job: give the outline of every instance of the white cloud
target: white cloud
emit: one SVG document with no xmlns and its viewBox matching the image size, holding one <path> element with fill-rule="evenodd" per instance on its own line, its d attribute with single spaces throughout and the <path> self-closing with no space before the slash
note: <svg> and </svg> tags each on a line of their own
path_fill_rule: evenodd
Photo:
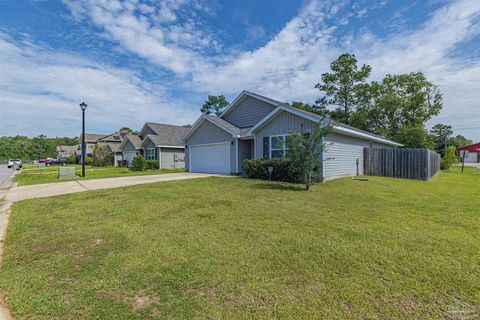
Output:
<svg viewBox="0 0 480 320">
<path fill-rule="evenodd" d="M 94 132 L 108 133 L 122 126 L 129 126 L 138 129 L 146 121 L 155 121 L 176 124 L 192 123 L 195 119 L 191 108 L 183 106 L 168 98 L 162 87 L 144 82 L 136 75 L 130 71 L 97 64 L 88 60 L 69 54 L 56 53 L 47 48 L 35 46 L 28 43 L 18 43 L 0 33 L 0 60 L 9 62 L 2 64 L 2 75 L 0 79 L 0 104 L 1 108 L 0 135 L 28 134 L 33 135 L 44 133 L 51 135 L 78 135 L 80 128 L 80 111 L 78 104 L 83 101 L 88 102 L 87 117 L 87 129 Z"/>
<path fill-rule="evenodd" d="M 479 101 L 480 74 L 479 57 L 454 57 L 450 54 L 462 43 L 479 35 L 480 2 L 476 0 L 462 0 L 446 3 L 442 8 L 431 14 L 423 25 L 413 30 L 406 29 L 405 24 L 393 25 L 394 35 L 384 39 L 367 29 L 354 30 L 350 33 L 339 37 L 336 33 L 338 24 L 346 24 L 363 19 L 372 11 L 383 7 L 386 2 L 365 6 L 357 2 L 312 0 L 305 4 L 296 17 L 292 18 L 281 31 L 263 46 L 255 50 L 229 53 L 224 50 L 216 35 L 200 17 L 198 11 L 203 14 L 212 14 L 212 9 L 197 1 L 175 0 L 140 4 L 133 0 L 112 0 L 92 1 L 65 0 L 75 19 L 88 19 L 125 49 L 174 74 L 184 82 L 185 95 L 199 96 L 199 105 L 205 93 L 220 93 L 233 96 L 244 89 L 255 91 L 285 101 L 296 100 L 313 101 L 320 94 L 313 87 L 319 80 L 322 73 L 328 71 L 330 62 L 345 51 L 354 52 L 361 63 L 367 63 L 373 66 L 372 79 L 381 79 L 386 73 L 403 73 L 421 70 L 426 73 L 428 79 L 438 84 L 444 94 L 444 111 L 435 121 L 453 124 L 455 128 L 478 126 L 480 122 Z M 97 68 L 83 68 L 70 76 L 80 76 L 91 71 L 101 86 L 102 81 L 113 81 L 116 87 L 129 86 L 134 94 L 122 99 L 141 99 L 146 92 L 147 105 L 162 99 L 151 95 L 146 84 L 132 84 L 131 79 L 141 83 L 131 72 L 96 66 Z M 181 109 L 174 109 L 171 117 L 190 120 L 192 115 Z M 458 132 L 480 140 L 479 129 Z M 84 83 L 83 91 L 89 93 L 88 83 Z M 67 82 L 69 91 L 75 84 Z M 11 51 L 22 50 L 18 46 Z"/>
</svg>

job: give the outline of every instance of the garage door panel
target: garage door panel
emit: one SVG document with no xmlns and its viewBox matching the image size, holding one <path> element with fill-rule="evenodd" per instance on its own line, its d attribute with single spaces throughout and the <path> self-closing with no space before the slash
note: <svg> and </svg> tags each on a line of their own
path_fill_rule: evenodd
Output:
<svg viewBox="0 0 480 320">
<path fill-rule="evenodd" d="M 195 146 L 190 146 L 190 172 L 202 172 L 209 173 L 230 174 L 230 143 L 223 143 L 221 144 L 214 144 Z"/>
<path fill-rule="evenodd" d="M 131 164 L 131 163 L 135 157 L 136 156 L 136 152 L 134 151 L 132 152 L 124 152 L 124 159 L 127 163 L 129 167 Z"/>
</svg>

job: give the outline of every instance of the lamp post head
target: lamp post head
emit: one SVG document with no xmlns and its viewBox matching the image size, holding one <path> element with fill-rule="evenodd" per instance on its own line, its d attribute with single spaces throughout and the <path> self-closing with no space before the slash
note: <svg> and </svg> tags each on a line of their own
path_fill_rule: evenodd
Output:
<svg viewBox="0 0 480 320">
<path fill-rule="evenodd" d="M 84 110 L 85 112 L 85 110 L 87 106 L 87 104 L 83 102 L 80 104 L 80 106 L 83 112 Z"/>
</svg>

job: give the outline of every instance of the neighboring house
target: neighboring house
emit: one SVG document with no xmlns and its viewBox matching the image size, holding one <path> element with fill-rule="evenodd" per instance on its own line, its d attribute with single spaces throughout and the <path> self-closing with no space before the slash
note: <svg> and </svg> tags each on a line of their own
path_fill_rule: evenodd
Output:
<svg viewBox="0 0 480 320">
<path fill-rule="evenodd" d="M 116 132 L 111 134 L 94 134 L 86 133 L 85 136 L 86 152 L 86 156 L 92 156 L 95 145 L 100 144 L 107 146 L 107 151 L 111 152 L 113 153 L 114 165 L 118 165 L 118 161 L 122 161 L 122 152 L 119 147 L 127 133 L 125 132 Z M 80 142 L 76 153 L 80 158 L 81 162 L 81 143 L 82 135 L 80 135 Z"/>
<path fill-rule="evenodd" d="M 177 141 L 187 132 L 184 129 L 180 135 L 176 134 L 175 137 L 163 135 L 154 135 L 148 134 L 142 142 L 143 153 L 146 160 L 158 160 L 160 169 L 168 169 L 183 168 L 185 167 L 184 158 L 184 146 Z"/>
<path fill-rule="evenodd" d="M 126 162 L 128 166 L 130 166 L 133 160 L 137 155 L 141 155 L 142 154 L 141 149 L 142 140 L 141 139 L 138 135 L 128 134 L 126 135 L 125 135 L 123 140 L 120 145 L 119 148 L 122 153 L 122 159 Z"/>
<path fill-rule="evenodd" d="M 121 143 L 105 143 L 106 149 L 106 151 L 112 154 L 113 164 L 114 166 L 118 166 L 118 163 L 123 160 L 123 154 L 121 148 Z M 123 137 L 122 140 L 123 142 Z"/>
<path fill-rule="evenodd" d="M 181 126 L 161 124 L 155 123 L 147 122 L 139 132 L 139 136 L 143 139 L 142 143 L 143 155 L 146 160 L 158 160 L 160 168 L 168 169 L 185 167 L 184 158 L 185 146 L 178 141 L 188 132 L 189 128 Z"/>
<path fill-rule="evenodd" d="M 77 155 L 77 153 L 79 149 L 80 146 L 79 145 L 75 145 L 73 146 L 57 146 L 56 150 L 57 152 L 57 159 L 63 159 L 67 158 L 72 155 Z"/>
<path fill-rule="evenodd" d="M 223 112 L 220 116 L 202 115 L 189 130 L 182 139 L 186 148 L 185 160 L 187 170 L 191 172 L 201 172 L 227 174 L 237 174 L 242 173 L 242 164 L 245 159 L 251 159 L 285 157 L 287 146 L 284 142 L 292 132 L 298 132 L 302 129 L 307 132 L 322 120 L 319 115 L 298 109 L 284 103 L 251 92 L 243 91 Z M 356 175 L 358 166 L 359 173 L 363 174 L 363 151 L 365 147 L 401 147 L 401 144 L 373 134 L 342 124 L 334 124 L 331 133 L 325 137 L 326 151 L 322 154 L 323 168 L 323 175 L 327 180 L 338 177 Z"/>
<path fill-rule="evenodd" d="M 105 144 L 107 148 L 107 152 L 108 152 L 112 153 L 113 163 L 114 166 L 118 166 L 118 163 L 123 160 L 123 153 L 120 147 L 122 142 L 123 142 L 124 138 L 128 133 L 129 132 L 115 132 L 115 133 L 105 136 L 97 140 L 97 143 L 103 143 Z"/>
<path fill-rule="evenodd" d="M 457 152 L 460 156 L 460 151 L 464 150 L 469 152 L 468 153 L 468 154 L 465 158 L 464 162 L 467 163 L 480 163 L 480 143 L 475 143 L 477 144 L 474 144 L 463 147 L 457 149 Z"/>
<path fill-rule="evenodd" d="M 86 145 L 85 149 L 86 157 L 91 156 L 93 153 L 93 149 L 96 144 L 97 144 L 98 140 L 103 138 L 107 136 L 106 134 L 94 134 L 86 133 L 85 136 L 85 145 Z M 79 142 L 80 148 L 79 152 L 80 160 L 81 162 L 81 151 L 82 135 L 80 135 L 80 139 Z"/>
</svg>

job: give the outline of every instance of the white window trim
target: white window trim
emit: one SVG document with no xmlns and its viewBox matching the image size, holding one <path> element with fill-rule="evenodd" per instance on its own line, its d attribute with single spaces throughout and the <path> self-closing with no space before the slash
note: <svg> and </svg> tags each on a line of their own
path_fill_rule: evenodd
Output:
<svg viewBox="0 0 480 320">
<path fill-rule="evenodd" d="M 155 148 L 146 148 L 145 157 L 146 160 L 155 160 Z M 152 149 L 153 151 L 153 159 L 150 159 L 149 156 L 149 151 L 151 152 Z"/>
<path fill-rule="evenodd" d="M 286 152 L 288 149 L 288 147 L 285 142 L 287 136 L 289 136 L 292 134 L 283 134 L 279 135 L 273 135 L 268 138 L 270 138 L 269 145 L 269 158 L 272 159 L 273 159 L 272 155 L 272 151 L 276 151 L 281 150 L 283 151 L 283 157 L 281 158 L 285 158 L 286 156 Z M 284 145 L 282 149 L 276 149 L 272 150 L 273 143 L 272 142 L 273 138 L 275 138 L 276 137 L 283 137 Z"/>
</svg>

